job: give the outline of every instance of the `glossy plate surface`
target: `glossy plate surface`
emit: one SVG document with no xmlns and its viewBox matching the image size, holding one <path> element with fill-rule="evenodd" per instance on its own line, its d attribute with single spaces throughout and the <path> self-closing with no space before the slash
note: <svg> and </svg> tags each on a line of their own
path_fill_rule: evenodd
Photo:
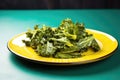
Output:
<svg viewBox="0 0 120 80">
<path fill-rule="evenodd" d="M 113 51 L 117 48 L 118 44 L 117 40 L 115 38 L 108 34 L 103 32 L 91 29 L 87 29 L 87 32 L 93 34 L 96 39 L 98 42 L 101 48 L 101 50 L 97 52 L 92 52 L 94 51 L 89 50 L 86 52 L 82 53 L 83 56 L 78 58 L 64 59 L 49 58 L 40 56 L 38 55 L 37 54 L 32 48 L 28 47 L 27 48 L 23 42 L 22 44 L 22 40 L 24 39 L 28 39 L 26 37 L 26 34 L 24 33 L 19 34 L 8 41 L 8 45 L 7 45 L 9 50 L 18 56 L 19 56 L 26 59 L 34 61 L 39 63 L 43 63 L 51 65 L 73 65 L 84 64 L 93 62 L 101 60 L 108 57 L 113 54 Z"/>
</svg>

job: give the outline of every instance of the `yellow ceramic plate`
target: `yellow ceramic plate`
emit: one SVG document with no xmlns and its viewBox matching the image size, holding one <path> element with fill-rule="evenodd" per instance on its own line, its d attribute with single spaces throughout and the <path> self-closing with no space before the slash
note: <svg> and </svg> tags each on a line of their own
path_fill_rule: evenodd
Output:
<svg viewBox="0 0 120 80">
<path fill-rule="evenodd" d="M 108 57 L 112 54 L 113 54 L 112 52 L 117 48 L 118 44 L 117 40 L 115 38 L 108 34 L 100 31 L 89 29 L 87 29 L 87 32 L 93 34 L 96 39 L 98 42 L 101 48 L 101 50 L 97 52 L 96 52 L 89 50 L 86 52 L 85 51 L 82 55 L 84 56 L 78 58 L 64 59 L 49 58 L 40 56 L 31 48 L 30 47 L 26 47 L 24 43 L 22 43 L 23 38 L 24 39 L 28 39 L 26 38 L 26 34 L 24 33 L 18 35 L 14 37 L 10 40 L 9 39 L 8 46 L 9 50 L 15 54 L 23 58 L 37 62 L 41 63 L 45 63 L 53 65 L 73 65 L 82 64 L 89 63 L 101 60 Z"/>
</svg>

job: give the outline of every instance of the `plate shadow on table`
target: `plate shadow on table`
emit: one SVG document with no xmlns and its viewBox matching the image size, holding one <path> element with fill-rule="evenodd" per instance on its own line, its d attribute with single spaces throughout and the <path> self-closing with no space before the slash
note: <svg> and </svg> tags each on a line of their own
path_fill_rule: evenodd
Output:
<svg viewBox="0 0 120 80">
<path fill-rule="evenodd" d="M 114 54 L 108 58 L 97 62 L 86 64 L 82 65 L 66 66 L 57 66 L 45 65 L 31 62 L 19 57 L 14 54 L 10 52 L 10 58 L 11 64 L 12 64 L 18 69 L 24 72 L 28 72 L 27 73 L 29 72 L 34 74 L 38 73 L 37 74 L 41 73 L 49 75 L 64 76 L 81 76 L 94 75 L 104 73 L 110 71 L 119 67 L 120 67 L 120 62 L 119 64 L 120 58 L 120 54 L 119 50 L 116 50 Z"/>
</svg>

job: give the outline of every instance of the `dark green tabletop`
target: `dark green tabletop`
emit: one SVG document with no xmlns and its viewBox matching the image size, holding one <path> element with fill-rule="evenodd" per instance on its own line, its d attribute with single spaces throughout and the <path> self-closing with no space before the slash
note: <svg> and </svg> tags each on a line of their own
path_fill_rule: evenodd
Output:
<svg viewBox="0 0 120 80">
<path fill-rule="evenodd" d="M 83 22 L 87 28 L 90 28 L 102 31 L 107 33 L 115 37 L 118 41 L 119 43 L 120 39 L 120 10 L 0 10 L 0 80 L 108 80 L 118 80 L 120 76 L 120 47 L 117 48 L 113 55 L 106 59 L 101 61 L 89 64 L 73 66 L 51 66 L 33 63 L 20 58 L 12 54 L 7 48 L 7 44 L 8 40 L 12 38 L 13 36 L 26 31 L 28 28 L 32 28 L 36 24 L 44 24 L 55 27 L 58 26 L 60 21 L 66 18 L 70 18 L 74 21 L 76 21 Z"/>
</svg>

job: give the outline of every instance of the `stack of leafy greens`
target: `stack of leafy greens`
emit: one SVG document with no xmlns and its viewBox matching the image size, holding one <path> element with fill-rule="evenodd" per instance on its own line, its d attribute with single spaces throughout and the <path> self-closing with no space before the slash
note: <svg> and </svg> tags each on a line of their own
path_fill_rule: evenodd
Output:
<svg viewBox="0 0 120 80">
<path fill-rule="evenodd" d="M 84 24 L 80 23 L 76 22 L 78 23 L 73 23 L 71 19 L 67 18 L 66 20 L 65 18 L 57 28 L 53 28 L 43 25 L 42 28 L 39 28 L 37 24 L 34 28 L 34 30 L 28 30 L 26 33 L 27 37 L 31 40 L 23 40 L 23 42 L 27 45 L 25 46 L 31 47 L 41 56 L 46 57 L 63 58 L 73 58 L 80 57 L 81 55 L 81 53 L 86 52 L 90 47 L 94 52 L 95 50 L 95 52 L 100 50 L 100 48 L 98 44 L 92 34 L 88 34 L 85 29 Z"/>
</svg>

